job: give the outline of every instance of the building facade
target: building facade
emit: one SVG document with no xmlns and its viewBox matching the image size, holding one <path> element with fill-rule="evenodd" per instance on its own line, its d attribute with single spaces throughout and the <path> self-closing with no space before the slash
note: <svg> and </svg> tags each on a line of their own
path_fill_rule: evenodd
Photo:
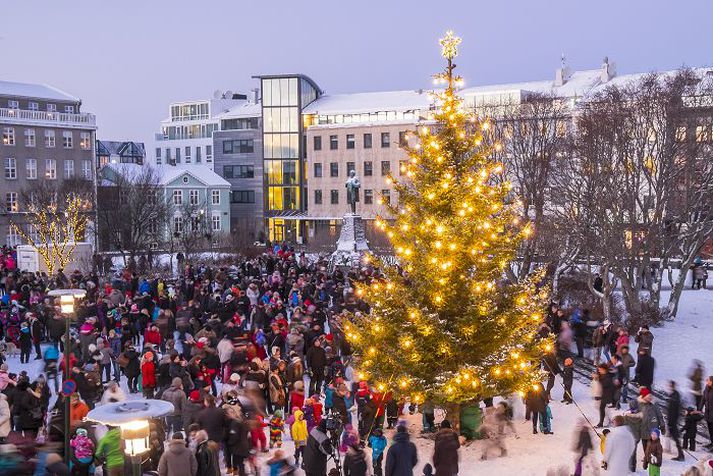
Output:
<svg viewBox="0 0 713 476">
<path fill-rule="evenodd" d="M 51 185 L 60 194 L 64 186 L 73 183 L 78 186 L 95 188 L 95 160 L 96 120 L 94 115 L 81 110 L 81 100 L 56 88 L 45 85 L 0 81 L 0 158 L 3 168 L 0 185 L 2 205 L 0 209 L 0 236 L 8 244 L 15 245 L 23 243 L 21 237 L 9 223 L 15 223 L 31 236 L 36 233 L 28 223 L 25 214 L 27 207 L 24 199 L 42 182 L 46 185 Z M 86 211 L 91 214 L 91 207 Z"/>
<path fill-rule="evenodd" d="M 98 140 L 96 145 L 97 167 L 100 168 L 111 163 L 129 163 L 143 165 L 146 157 L 145 147 L 143 142 L 123 141 L 112 141 Z"/>
</svg>

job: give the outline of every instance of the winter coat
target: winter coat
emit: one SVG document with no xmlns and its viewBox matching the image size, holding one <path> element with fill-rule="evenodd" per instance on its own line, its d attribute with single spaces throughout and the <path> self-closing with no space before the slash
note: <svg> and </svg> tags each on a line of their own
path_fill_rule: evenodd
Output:
<svg viewBox="0 0 713 476">
<path fill-rule="evenodd" d="M 321 347 L 313 346 L 306 352 L 306 362 L 308 369 L 310 369 L 314 375 L 324 376 L 324 369 L 327 364 L 327 359 L 325 350 Z"/>
<path fill-rule="evenodd" d="M 652 352 L 652 347 L 654 338 L 653 334 L 649 330 L 645 330 L 638 333 L 635 338 L 635 342 L 639 344 L 638 349 L 643 350 L 645 348 L 650 356 Z"/>
<path fill-rule="evenodd" d="M 168 444 L 168 449 L 163 452 L 159 461 L 158 470 L 159 476 L 195 476 L 197 472 L 197 461 L 191 450 L 186 447 L 185 443 L 181 440 L 170 440 Z"/>
<path fill-rule="evenodd" d="M 202 403 L 197 403 L 187 400 L 183 408 L 183 427 L 187 429 L 190 424 L 197 422 L 197 417 L 199 412 L 204 408 Z"/>
<path fill-rule="evenodd" d="M 293 415 L 294 417 L 294 421 L 291 426 L 291 433 L 292 439 L 296 442 L 300 441 L 305 442 L 307 441 L 308 435 L 307 427 L 305 419 L 304 414 L 301 410 L 296 410 Z"/>
<path fill-rule="evenodd" d="M 605 374 L 599 374 L 598 377 L 601 388 L 601 399 L 607 404 L 614 402 L 615 386 L 613 380 L 613 375 L 607 371 Z"/>
<path fill-rule="evenodd" d="M 155 365 L 153 361 L 147 361 L 141 366 L 142 382 L 142 388 L 156 388 L 156 369 Z"/>
<path fill-rule="evenodd" d="M 669 434 L 677 434 L 678 427 L 678 423 L 680 418 L 681 410 L 681 398 L 680 394 L 676 389 L 670 393 L 666 408 L 666 419 L 669 430 Z"/>
<path fill-rule="evenodd" d="M 526 404 L 529 409 L 533 412 L 544 412 L 549 401 L 545 391 L 542 389 L 536 390 L 538 391 L 530 390 L 526 397 Z"/>
<path fill-rule="evenodd" d="M 224 410 L 222 408 L 208 407 L 200 411 L 196 416 L 196 420 L 200 427 L 208 433 L 209 439 L 218 442 L 222 442 L 224 434 L 226 415 Z"/>
<path fill-rule="evenodd" d="M 218 344 L 216 348 L 220 362 L 223 364 L 227 362 L 231 359 L 234 349 L 233 342 L 229 339 L 221 339 Z"/>
<path fill-rule="evenodd" d="M 344 469 L 344 476 L 366 476 L 370 474 L 369 467 L 369 462 L 366 454 L 364 450 L 350 447 L 347 451 L 345 456 L 343 465 Z"/>
<path fill-rule="evenodd" d="M 169 402 L 173 405 L 174 409 L 172 416 L 178 416 L 182 415 L 185 406 L 187 401 L 186 396 L 184 392 L 181 388 L 172 386 L 164 391 L 161 397 L 162 400 Z"/>
<path fill-rule="evenodd" d="M 124 354 L 128 360 L 128 364 L 124 368 L 124 374 L 128 377 L 135 377 L 139 375 L 140 371 L 140 364 L 138 354 L 134 349 L 130 351 L 125 351 Z"/>
<path fill-rule="evenodd" d="M 625 476 L 630 474 L 629 467 L 629 460 L 636 446 L 635 440 L 631 432 L 627 426 L 621 426 L 612 428 L 606 439 L 604 453 L 602 461 L 607 463 L 607 468 L 606 474 L 613 476 Z"/>
<path fill-rule="evenodd" d="M 387 439 L 383 436 L 377 436 L 372 434 L 369 438 L 369 444 L 372 449 L 372 457 L 375 462 L 383 453 L 387 445 Z"/>
<path fill-rule="evenodd" d="M 641 421 L 639 435 L 640 440 L 646 440 L 650 439 L 651 430 L 658 427 L 663 433 L 665 429 L 664 424 L 663 416 L 658 406 L 654 403 L 647 402 L 640 397 L 638 398 L 639 410 L 641 417 Z"/>
<path fill-rule="evenodd" d="M 655 359 L 648 354 L 646 355 L 640 355 L 639 360 L 636 366 L 635 375 L 636 382 L 643 387 L 651 388 L 654 378 Z"/>
<path fill-rule="evenodd" d="M 232 454 L 245 458 L 250 455 L 251 445 L 251 440 L 249 436 L 250 430 L 248 426 L 241 420 L 230 418 L 227 425 L 226 439 L 225 437 L 226 448 L 229 448 Z"/>
<path fill-rule="evenodd" d="M 643 468 L 647 469 L 649 464 L 660 467 L 662 464 L 662 460 L 663 450 L 662 445 L 660 439 L 653 440 L 652 438 L 646 446 L 644 458 L 643 463 Z"/>
<path fill-rule="evenodd" d="M 332 454 L 332 445 L 328 436 L 315 427 L 309 434 L 303 456 L 304 464 L 304 470 L 306 474 L 315 475 L 326 475 L 327 458 Z"/>
<path fill-rule="evenodd" d="M 42 410 L 39 396 L 34 393 L 29 387 L 28 389 L 18 395 L 14 401 L 14 405 L 17 406 L 18 413 L 20 416 L 20 424 L 23 430 L 36 430 L 42 426 Z"/>
<path fill-rule="evenodd" d="M 99 440 L 95 454 L 97 458 L 106 462 L 106 466 L 110 469 L 115 468 L 122 468 L 124 465 L 124 453 L 122 449 L 121 433 L 119 428 L 115 428 L 110 430 Z"/>
<path fill-rule="evenodd" d="M 384 476 L 413 476 L 413 469 L 418 462 L 417 451 L 415 444 L 411 442 L 408 432 L 397 432 L 394 437 L 394 441 L 387 451 Z"/>
<path fill-rule="evenodd" d="M 434 446 L 433 463 L 435 467 L 435 476 L 454 476 L 459 472 L 458 461 L 458 451 L 460 444 L 457 433 L 453 430 L 449 428 L 442 428 L 436 433 Z"/>
<path fill-rule="evenodd" d="M 699 410 L 702 410 L 704 414 L 704 418 L 706 422 L 713 422 L 713 387 L 706 385 L 703 391 L 703 396 Z"/>
<path fill-rule="evenodd" d="M 208 441 L 204 441 L 197 446 L 196 453 L 197 466 L 198 470 L 196 474 L 198 476 L 220 476 L 220 466 L 218 458 L 218 454 L 219 448 L 216 442 Z"/>
<path fill-rule="evenodd" d="M 346 397 L 340 395 L 335 393 L 333 397 L 333 412 L 337 414 L 340 418 L 343 424 L 349 423 L 349 413 L 347 409 Z"/>
<path fill-rule="evenodd" d="M 629 352 L 625 354 L 620 354 L 621 362 L 626 380 L 628 382 L 630 378 L 630 369 L 636 366 L 636 362 L 633 357 Z"/>
<path fill-rule="evenodd" d="M 4 438 L 7 437 L 11 430 L 11 414 L 9 405 L 5 394 L 0 393 L 0 438 Z"/>
</svg>

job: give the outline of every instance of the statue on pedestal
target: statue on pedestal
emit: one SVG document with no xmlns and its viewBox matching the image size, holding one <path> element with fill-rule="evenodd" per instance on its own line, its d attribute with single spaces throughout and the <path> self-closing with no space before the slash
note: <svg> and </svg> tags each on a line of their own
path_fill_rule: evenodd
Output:
<svg viewBox="0 0 713 476">
<path fill-rule="evenodd" d="M 359 179 L 356 175 L 355 170 L 351 170 L 348 178 L 345 184 L 347 191 L 347 203 L 350 204 L 352 214 L 356 214 L 356 203 L 359 202 L 359 190 L 361 186 Z"/>
<path fill-rule="evenodd" d="M 349 177 L 345 183 L 347 191 L 347 202 L 350 206 L 350 211 L 345 214 L 343 218 L 343 224 L 340 232 L 340 236 L 336 244 L 336 249 L 332 254 L 329 265 L 329 269 L 333 270 L 337 267 L 349 268 L 360 264 L 362 255 L 369 250 L 365 234 L 365 227 L 361 216 L 357 215 L 356 210 L 356 203 L 359 202 L 359 191 L 361 184 L 354 170 L 350 170 Z"/>
</svg>

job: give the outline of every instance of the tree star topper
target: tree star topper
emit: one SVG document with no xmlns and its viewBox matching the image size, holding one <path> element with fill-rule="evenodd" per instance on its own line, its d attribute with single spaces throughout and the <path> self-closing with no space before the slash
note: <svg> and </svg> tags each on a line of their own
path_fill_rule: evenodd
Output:
<svg viewBox="0 0 713 476">
<path fill-rule="evenodd" d="M 458 52 L 457 47 L 461 42 L 461 38 L 454 36 L 452 30 L 447 30 L 445 37 L 439 40 L 442 47 L 442 56 L 447 59 L 450 60 L 457 56 Z"/>
</svg>

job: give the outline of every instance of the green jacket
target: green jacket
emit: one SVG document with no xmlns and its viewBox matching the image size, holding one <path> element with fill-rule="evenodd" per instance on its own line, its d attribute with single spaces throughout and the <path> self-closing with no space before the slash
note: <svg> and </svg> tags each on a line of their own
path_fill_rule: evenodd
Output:
<svg viewBox="0 0 713 476">
<path fill-rule="evenodd" d="M 121 436 L 119 428 L 114 428 L 106 433 L 99 441 L 95 455 L 99 459 L 105 461 L 108 468 L 124 467 L 124 455 L 121 446 Z"/>
</svg>

